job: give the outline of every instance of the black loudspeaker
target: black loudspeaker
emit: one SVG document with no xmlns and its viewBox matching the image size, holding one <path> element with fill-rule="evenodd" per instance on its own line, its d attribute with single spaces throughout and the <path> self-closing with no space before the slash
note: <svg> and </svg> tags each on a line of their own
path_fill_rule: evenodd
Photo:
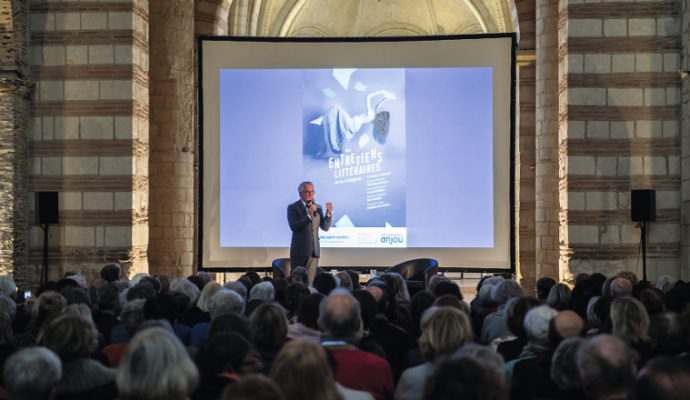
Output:
<svg viewBox="0 0 690 400">
<path fill-rule="evenodd" d="M 58 192 L 36 192 L 36 221 L 38 225 L 59 224 Z"/>
<path fill-rule="evenodd" d="M 656 211 L 655 190 L 644 189 L 642 190 L 631 190 L 631 220 L 635 222 L 651 222 L 656 220 Z"/>
</svg>

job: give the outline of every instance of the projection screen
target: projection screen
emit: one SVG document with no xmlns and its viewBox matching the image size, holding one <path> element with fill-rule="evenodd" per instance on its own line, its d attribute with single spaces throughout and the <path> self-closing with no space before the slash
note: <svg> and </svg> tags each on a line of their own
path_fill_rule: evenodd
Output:
<svg viewBox="0 0 690 400">
<path fill-rule="evenodd" d="M 329 231 L 320 231 L 321 267 L 386 267 L 410 259 L 426 257 L 438 259 L 441 267 L 514 270 L 514 203 L 515 65 L 516 39 L 513 33 L 472 36 L 318 40 L 199 37 L 198 46 L 199 163 L 198 220 L 198 261 L 202 269 L 267 267 L 274 258 L 289 257 L 291 234 L 287 221 L 287 205 L 298 200 L 298 185 L 303 181 L 314 182 L 316 203 L 333 202 L 333 222 Z"/>
</svg>

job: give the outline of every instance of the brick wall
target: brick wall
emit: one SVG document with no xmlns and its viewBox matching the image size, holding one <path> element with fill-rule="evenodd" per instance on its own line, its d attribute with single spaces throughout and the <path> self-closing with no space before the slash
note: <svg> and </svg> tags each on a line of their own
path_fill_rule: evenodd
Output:
<svg viewBox="0 0 690 400">
<path fill-rule="evenodd" d="M 81 270 L 87 274 L 95 274 L 106 261 L 121 260 L 134 272 L 147 269 L 145 250 L 148 243 L 147 221 L 148 163 L 148 0 L 93 2 L 50 2 L 33 0 L 29 3 L 30 39 L 29 60 L 32 80 L 37 82 L 30 130 L 29 167 L 29 191 L 59 191 L 60 224 L 52 227 L 49 243 L 49 277 L 54 280 L 68 270 Z M 41 264 L 42 244 L 42 231 L 34 225 L 31 229 L 29 269 Z"/>
<path fill-rule="evenodd" d="M 566 246 L 572 257 L 566 265 L 570 273 L 599 271 L 608 274 L 620 270 L 631 270 L 642 277 L 642 261 L 638 261 L 639 231 L 630 220 L 630 189 L 657 189 L 657 222 L 651 224 L 648 237 L 648 272 L 651 279 L 661 274 L 678 275 L 680 264 L 680 195 L 681 172 L 680 129 L 679 125 L 681 92 L 678 71 L 680 64 L 680 1 L 624 2 L 585 2 L 581 0 L 570 0 L 567 10 L 567 58 L 567 76 L 562 84 L 567 85 L 567 142 L 562 145 L 567 153 L 566 166 L 567 182 L 561 190 L 567 190 L 567 200 L 562 204 L 567 232 Z"/>
</svg>

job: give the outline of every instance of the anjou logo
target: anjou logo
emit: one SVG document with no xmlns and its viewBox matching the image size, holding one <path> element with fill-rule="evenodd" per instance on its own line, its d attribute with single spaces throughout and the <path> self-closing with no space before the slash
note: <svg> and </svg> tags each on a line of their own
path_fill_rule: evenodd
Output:
<svg viewBox="0 0 690 400">
<path fill-rule="evenodd" d="M 395 244 L 400 244 L 404 243 L 404 239 L 403 235 L 399 234 L 385 234 L 387 235 L 382 235 L 380 238 L 380 242 L 384 244 L 388 244 L 392 245 Z"/>
</svg>

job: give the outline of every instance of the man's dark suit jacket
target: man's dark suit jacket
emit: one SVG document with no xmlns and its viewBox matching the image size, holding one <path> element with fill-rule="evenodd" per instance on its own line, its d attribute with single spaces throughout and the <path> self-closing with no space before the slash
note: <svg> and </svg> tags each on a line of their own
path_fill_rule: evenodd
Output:
<svg viewBox="0 0 690 400">
<path fill-rule="evenodd" d="M 290 257 L 320 257 L 320 246 L 317 237 L 316 244 L 316 248 L 313 248 L 312 231 L 312 220 L 308 217 L 306 208 L 300 199 L 287 207 L 287 218 L 292 234 L 290 250 Z M 331 217 L 325 217 L 321 206 L 317 204 L 317 213 L 320 219 L 320 228 L 326 232 L 331 226 Z"/>
</svg>

